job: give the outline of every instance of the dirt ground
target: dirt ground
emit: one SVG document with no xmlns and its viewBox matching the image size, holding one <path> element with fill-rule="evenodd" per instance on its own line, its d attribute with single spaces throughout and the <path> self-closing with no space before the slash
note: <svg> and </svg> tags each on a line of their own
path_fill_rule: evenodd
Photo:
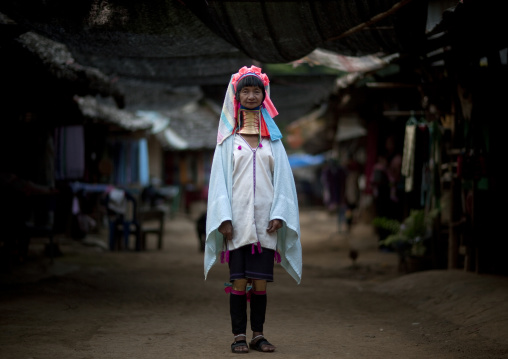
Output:
<svg viewBox="0 0 508 359">
<path fill-rule="evenodd" d="M 104 235 L 89 235 L 84 242 L 59 238 L 62 255 L 52 263 L 41 255 L 43 242 L 33 241 L 29 261 L 0 276 L 0 358 L 9 359 L 210 358 L 233 357 L 229 347 L 233 339 L 230 330 L 228 298 L 223 289 L 227 276 L 227 266 L 219 264 L 212 268 L 208 281 L 203 278 L 203 257 L 198 248 L 193 215 L 179 214 L 168 220 L 163 250 L 155 250 L 155 240 L 149 240 L 147 252 L 110 252 L 104 249 Z M 302 243 L 304 264 L 302 284 L 298 285 L 278 264 L 275 269 L 275 282 L 268 287 L 268 308 L 264 334 L 277 348 L 276 352 L 268 354 L 251 351 L 248 357 L 303 358 L 475 358 L 508 358 L 508 278 L 479 275 L 458 270 L 437 270 L 405 274 L 398 272 L 396 254 L 378 251 L 375 235 L 369 225 L 357 224 L 350 235 L 337 232 L 336 217 L 318 209 L 301 210 Z M 352 246 L 360 252 L 355 266 L 348 254 Z"/>
</svg>

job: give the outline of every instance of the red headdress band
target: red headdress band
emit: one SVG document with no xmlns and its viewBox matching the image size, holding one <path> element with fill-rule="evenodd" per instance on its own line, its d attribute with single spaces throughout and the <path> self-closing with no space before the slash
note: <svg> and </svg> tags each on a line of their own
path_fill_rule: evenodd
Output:
<svg viewBox="0 0 508 359">
<path fill-rule="evenodd" d="M 234 88 L 236 92 L 236 88 L 237 84 L 243 77 L 248 76 L 255 76 L 261 79 L 266 89 L 269 83 L 269 80 L 267 75 L 261 72 L 261 68 L 260 68 L 253 65 L 249 68 L 245 66 L 240 69 L 237 73 L 233 75 L 232 81 L 231 81 L 234 87 Z"/>
</svg>

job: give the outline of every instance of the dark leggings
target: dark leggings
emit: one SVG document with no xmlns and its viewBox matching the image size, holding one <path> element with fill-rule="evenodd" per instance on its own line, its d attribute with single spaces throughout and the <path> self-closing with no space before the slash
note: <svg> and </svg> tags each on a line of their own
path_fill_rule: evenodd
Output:
<svg viewBox="0 0 508 359">
<path fill-rule="evenodd" d="M 230 293 L 230 311 L 232 327 L 232 331 L 234 335 L 246 333 L 247 323 L 247 297 L 245 293 L 240 294 Z M 266 292 L 262 294 L 251 293 L 250 298 L 250 314 L 251 330 L 254 332 L 263 332 L 263 326 L 265 321 L 265 317 L 267 304 Z"/>
</svg>

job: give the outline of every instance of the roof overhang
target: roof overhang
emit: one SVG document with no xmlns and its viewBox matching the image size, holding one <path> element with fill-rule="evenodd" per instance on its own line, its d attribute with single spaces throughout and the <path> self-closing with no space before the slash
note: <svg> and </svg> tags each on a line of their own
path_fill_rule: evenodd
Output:
<svg viewBox="0 0 508 359">
<path fill-rule="evenodd" d="M 84 118 L 86 118 L 94 122 L 101 122 L 114 125 L 124 130 L 131 131 L 147 131 L 151 129 L 153 125 L 153 123 L 145 118 L 137 116 L 128 111 L 119 109 L 114 106 L 100 103 L 93 97 L 89 96 L 82 97 L 78 96 L 74 96 L 74 100 L 78 106 Z"/>
</svg>

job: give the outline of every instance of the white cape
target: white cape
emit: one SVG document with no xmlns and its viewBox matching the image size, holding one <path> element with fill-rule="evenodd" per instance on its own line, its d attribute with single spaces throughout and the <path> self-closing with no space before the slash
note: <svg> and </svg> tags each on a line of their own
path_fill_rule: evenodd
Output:
<svg viewBox="0 0 508 359">
<path fill-rule="evenodd" d="M 300 239 L 300 229 L 298 203 L 294 179 L 284 147 L 280 139 L 271 142 L 273 155 L 275 160 L 274 173 L 274 197 L 270 214 L 270 220 L 279 219 L 283 221 L 283 227 L 277 231 L 277 249 L 281 256 L 281 265 L 297 282 L 301 283 L 302 269 L 302 251 Z M 204 272 L 205 278 L 213 265 L 219 262 L 224 240 L 222 235 L 217 229 L 223 221 L 232 220 L 231 200 L 232 196 L 232 174 L 234 142 L 234 136 L 230 136 L 221 143 L 217 145 L 215 150 L 210 177 L 207 210 L 205 254 L 204 259 Z"/>
</svg>

